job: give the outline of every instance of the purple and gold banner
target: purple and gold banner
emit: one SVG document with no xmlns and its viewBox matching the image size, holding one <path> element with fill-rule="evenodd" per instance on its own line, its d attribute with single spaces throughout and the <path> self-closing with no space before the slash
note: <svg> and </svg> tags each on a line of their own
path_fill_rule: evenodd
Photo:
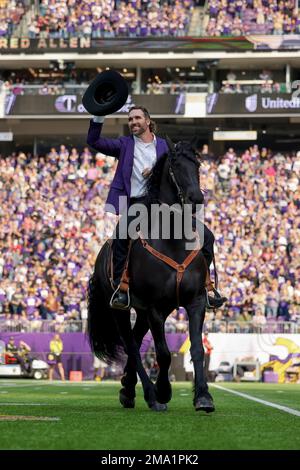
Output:
<svg viewBox="0 0 300 470">
<path fill-rule="evenodd" d="M 58 38 L 45 38 L 31 39 L 27 37 L 18 38 L 16 37 L 0 37 L 0 54 L 30 54 L 56 52 L 74 52 L 82 54 L 89 53 L 107 52 L 112 53 L 143 51 L 156 52 L 186 52 L 202 50 L 209 51 L 217 51 L 240 52 L 247 50 L 261 51 L 272 50 L 296 50 L 300 49 L 300 34 L 278 35 L 257 35 L 253 35 L 236 37 L 184 37 L 180 38 L 162 37 L 111 38 L 86 38 L 82 37 Z"/>
<path fill-rule="evenodd" d="M 79 94 L 67 94 L 54 96 L 28 95 L 15 95 L 11 94 L 6 96 L 5 103 L 5 115 L 17 116 L 58 115 L 68 116 L 73 115 L 88 115 L 82 103 L 82 96 Z M 131 106 L 137 105 L 146 107 L 151 110 L 151 115 L 183 115 L 185 111 L 185 93 L 175 95 L 129 95 L 126 103 L 114 116 L 127 114 Z"/>
</svg>

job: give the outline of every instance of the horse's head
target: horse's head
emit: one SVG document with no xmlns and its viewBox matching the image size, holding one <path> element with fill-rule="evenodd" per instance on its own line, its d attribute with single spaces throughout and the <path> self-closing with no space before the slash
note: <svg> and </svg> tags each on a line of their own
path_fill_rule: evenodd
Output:
<svg viewBox="0 0 300 470">
<path fill-rule="evenodd" d="M 203 195 L 200 189 L 199 174 L 199 167 L 200 165 L 195 152 L 191 144 L 183 141 L 176 144 L 175 146 L 171 147 L 169 143 L 169 171 L 170 179 L 176 190 L 181 203 L 182 204 L 192 204 L 194 205 L 203 203 L 204 199 Z"/>
</svg>

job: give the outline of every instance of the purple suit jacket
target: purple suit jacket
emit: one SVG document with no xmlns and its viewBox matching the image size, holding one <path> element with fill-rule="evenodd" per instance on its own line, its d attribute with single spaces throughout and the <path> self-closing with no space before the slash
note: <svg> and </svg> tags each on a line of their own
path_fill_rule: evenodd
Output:
<svg viewBox="0 0 300 470">
<path fill-rule="evenodd" d="M 106 203 L 114 207 L 116 214 L 119 214 L 123 208 L 119 206 L 119 196 L 127 196 L 127 201 L 129 201 L 131 190 L 131 178 L 133 166 L 134 152 L 134 140 L 133 136 L 126 137 L 122 137 L 115 139 L 109 139 L 101 136 L 102 124 L 96 123 L 91 120 L 87 138 L 87 143 L 93 148 L 107 155 L 112 156 L 118 159 L 118 164 L 110 189 Z M 164 154 L 168 152 L 168 147 L 166 142 L 164 139 L 157 137 L 157 143 L 156 147 L 157 153 L 157 159 L 161 158 Z M 107 211 L 111 211 L 108 207 Z"/>
</svg>

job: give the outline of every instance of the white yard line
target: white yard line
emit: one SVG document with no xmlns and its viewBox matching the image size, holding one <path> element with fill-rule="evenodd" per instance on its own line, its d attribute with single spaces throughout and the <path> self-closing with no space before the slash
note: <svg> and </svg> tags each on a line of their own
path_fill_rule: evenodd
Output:
<svg viewBox="0 0 300 470">
<path fill-rule="evenodd" d="M 58 421 L 61 419 L 58 417 L 46 417 L 19 415 L 0 415 L 0 422 L 3 421 Z"/>
<path fill-rule="evenodd" d="M 260 399 L 244 393 L 238 392 L 234 390 L 225 387 L 219 386 L 221 385 L 210 384 L 212 387 L 234 394 L 243 398 L 257 402 L 262 404 L 266 406 L 268 406 L 293 415 L 296 416 L 300 417 L 300 411 L 284 406 L 264 400 Z"/>
<path fill-rule="evenodd" d="M 19 403 L 6 402 L 8 403 L 0 403 L 0 406 L 58 406 L 62 404 L 52 403 L 23 403 L 17 402 Z"/>
</svg>

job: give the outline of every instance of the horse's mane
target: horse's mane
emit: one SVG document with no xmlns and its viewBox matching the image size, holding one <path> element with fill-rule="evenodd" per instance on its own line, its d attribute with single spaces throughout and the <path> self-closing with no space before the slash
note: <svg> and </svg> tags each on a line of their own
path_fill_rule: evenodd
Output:
<svg viewBox="0 0 300 470">
<path fill-rule="evenodd" d="M 175 147 L 175 152 L 176 156 L 190 160 L 195 163 L 198 162 L 199 164 L 199 162 L 196 156 L 196 149 L 192 142 L 186 141 L 180 141 Z"/>
<path fill-rule="evenodd" d="M 185 158 L 190 160 L 196 163 L 199 162 L 196 157 L 195 150 L 193 146 L 190 142 L 186 141 L 181 141 L 173 147 L 175 148 L 170 150 L 170 152 L 165 154 L 156 162 L 148 179 L 146 185 L 146 192 L 145 205 L 147 206 L 151 204 L 159 203 L 159 195 L 161 180 L 163 172 L 163 168 L 167 159 L 170 158 L 171 162 L 177 158 Z"/>
<path fill-rule="evenodd" d="M 169 154 L 165 153 L 156 163 L 152 169 L 152 171 L 147 181 L 146 186 L 146 198 L 145 203 L 146 205 L 158 203 L 159 197 L 159 193 L 161 180 L 163 172 L 163 168 L 168 157 L 169 159 Z"/>
</svg>

